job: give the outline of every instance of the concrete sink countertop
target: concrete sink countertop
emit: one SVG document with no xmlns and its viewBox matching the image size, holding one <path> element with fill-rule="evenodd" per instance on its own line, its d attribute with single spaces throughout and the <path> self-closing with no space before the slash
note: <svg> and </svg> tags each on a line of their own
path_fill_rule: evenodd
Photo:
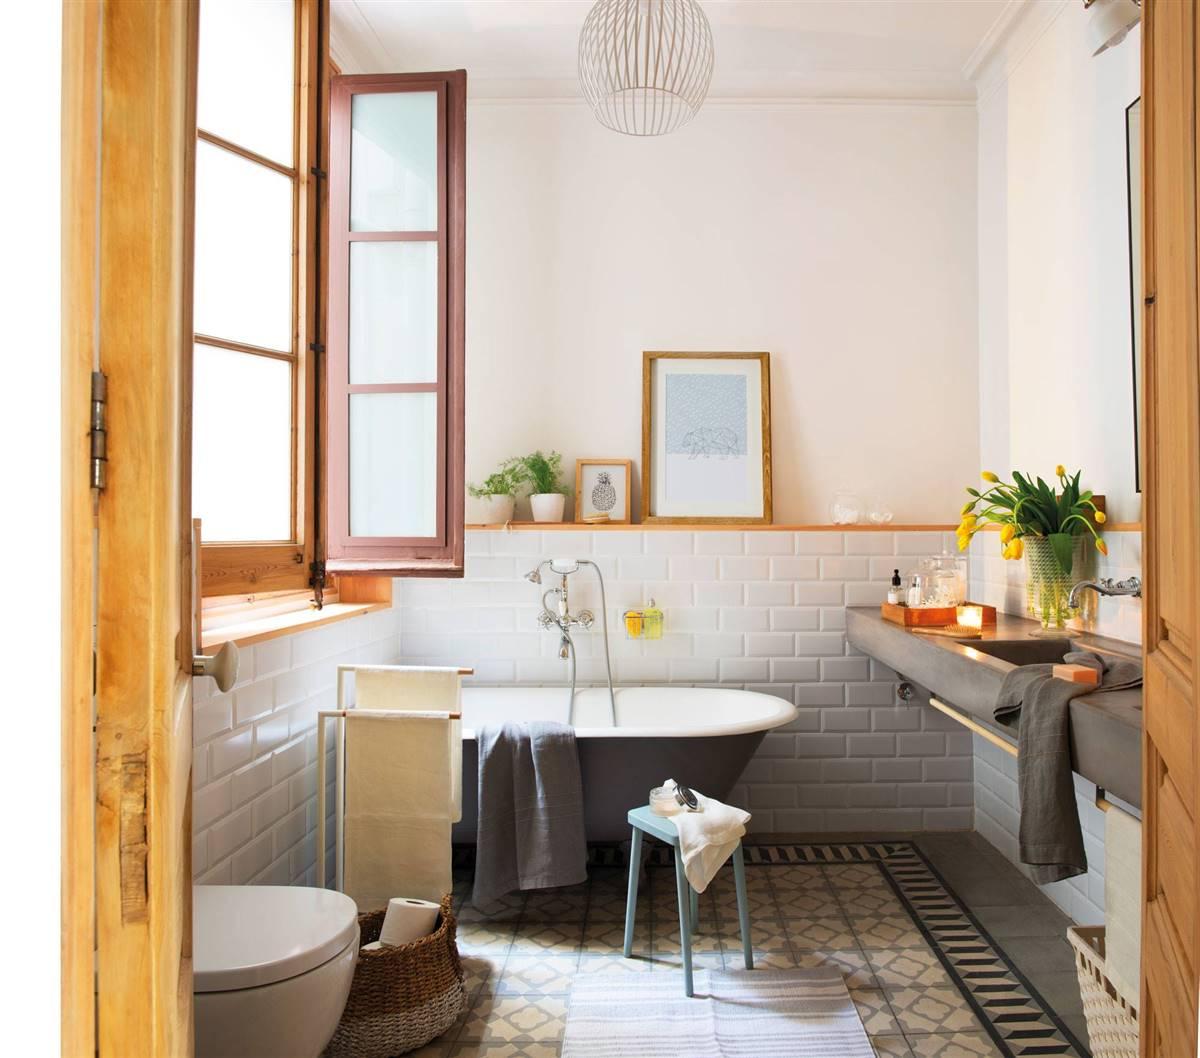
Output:
<svg viewBox="0 0 1200 1058">
<path fill-rule="evenodd" d="M 925 692 L 920 699 L 927 702 L 929 693 L 1015 745 L 1017 729 L 994 721 L 993 710 L 1004 676 L 1019 664 L 1059 662 L 1067 651 L 1082 650 L 1141 658 L 1139 645 L 1084 633 L 1071 638 L 1032 635 L 1041 628 L 1035 621 L 999 614 L 996 626 L 985 629 L 980 640 L 960 640 L 947 636 L 917 633 L 884 619 L 876 607 L 849 607 L 846 611 L 848 641 L 857 649 L 882 662 Z M 1141 808 L 1141 776 L 1142 694 L 1139 689 L 1083 695 L 1073 700 L 1070 707 L 1073 770 L 1121 800 Z"/>
</svg>

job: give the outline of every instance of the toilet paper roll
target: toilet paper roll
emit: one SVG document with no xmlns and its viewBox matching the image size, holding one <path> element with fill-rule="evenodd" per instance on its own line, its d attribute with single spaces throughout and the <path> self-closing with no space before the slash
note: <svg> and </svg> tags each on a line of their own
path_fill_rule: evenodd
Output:
<svg viewBox="0 0 1200 1058">
<path fill-rule="evenodd" d="M 409 943 L 432 932 L 439 912 L 439 905 L 430 901 L 410 898 L 392 898 L 389 902 L 379 938 L 381 943 L 387 945 L 400 945 Z"/>
</svg>

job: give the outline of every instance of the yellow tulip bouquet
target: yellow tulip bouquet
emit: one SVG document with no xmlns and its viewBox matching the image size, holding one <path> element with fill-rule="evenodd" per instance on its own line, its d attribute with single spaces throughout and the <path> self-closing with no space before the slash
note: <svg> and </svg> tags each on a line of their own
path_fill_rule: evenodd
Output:
<svg viewBox="0 0 1200 1058">
<path fill-rule="evenodd" d="M 1054 469 L 1058 482 L 1057 492 L 1041 478 L 1012 472 L 1013 483 L 1004 482 L 992 471 L 983 471 L 982 478 L 990 487 L 982 491 L 968 487 L 967 492 L 972 498 L 961 508 L 962 520 L 957 530 L 958 548 L 965 551 L 976 532 L 987 522 L 1002 526 L 999 536 L 1002 557 L 1006 559 L 1021 559 L 1025 549 L 1024 538 L 1041 538 L 1047 541 L 1055 559 L 1064 574 L 1070 574 L 1073 566 L 1074 546 L 1077 537 L 1090 533 L 1097 551 L 1107 555 L 1107 547 L 1094 526 L 1104 524 L 1106 517 L 1093 500 L 1093 491 L 1080 491 L 1080 470 L 1070 477 L 1061 463 Z"/>
</svg>

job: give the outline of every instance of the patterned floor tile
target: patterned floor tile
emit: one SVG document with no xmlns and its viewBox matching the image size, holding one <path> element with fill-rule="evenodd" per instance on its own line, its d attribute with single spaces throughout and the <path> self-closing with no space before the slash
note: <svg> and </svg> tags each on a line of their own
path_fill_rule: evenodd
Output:
<svg viewBox="0 0 1200 1058">
<path fill-rule="evenodd" d="M 954 987 L 938 988 L 890 988 L 885 986 L 884 990 L 895 1014 L 905 1034 L 926 1033 L 979 1032 L 982 1028 L 964 997 Z"/>
<path fill-rule="evenodd" d="M 981 930 L 911 841 L 852 844 L 747 846 L 747 881 L 755 965 L 760 968 L 836 966 L 846 980 L 879 1058 L 1017 1058 L 1020 1054 L 1043 1053 L 1080 1058 L 1039 997 L 1008 971 L 1002 949 Z M 677 975 L 682 989 L 674 868 L 668 850 L 657 848 L 640 885 L 633 959 L 622 959 L 627 873 L 624 859 L 617 849 L 593 850 L 588 885 L 510 896 L 488 917 L 469 904 L 470 877 L 456 877 L 460 943 L 472 1006 L 449 1033 L 417 1054 L 419 1058 L 558 1058 L 572 980 L 583 975 L 649 973 Z M 724 869 L 700 899 L 701 929 L 694 939 L 693 968 L 742 969 L 743 958 L 732 872 Z M 1019 1028 L 1011 1043 L 996 1044 L 966 997 L 970 993 L 1002 1040 Z"/>
<path fill-rule="evenodd" d="M 864 949 L 883 948 L 918 947 L 924 943 L 924 938 L 911 919 L 905 914 L 860 915 L 850 914 L 848 920 L 859 943 Z"/>
<path fill-rule="evenodd" d="M 652 959 L 646 954 L 638 954 L 637 950 L 629 960 L 619 956 L 591 956 L 587 954 L 582 955 L 575 971 L 577 975 L 587 975 L 601 973 L 649 973 L 652 968 Z"/>
<path fill-rule="evenodd" d="M 460 1043 L 447 1052 L 447 1058 L 557 1058 L 560 1054 L 560 1046 L 558 1042 L 539 1042 L 530 1041 L 518 1043 L 470 1042 Z"/>
<path fill-rule="evenodd" d="M 850 916 L 885 915 L 889 916 L 906 915 L 906 910 L 901 902 L 890 889 L 876 888 L 860 888 L 852 890 L 848 890 L 839 897 L 843 911 Z"/>
<path fill-rule="evenodd" d="M 486 1042 L 512 1042 L 521 1040 L 560 1041 L 564 1029 L 567 1006 L 566 996 L 532 996 L 484 995 L 477 1000 L 467 1016 L 459 1037 L 460 1041 L 475 1040 Z"/>
<path fill-rule="evenodd" d="M 507 953 L 498 954 L 465 955 L 461 957 L 465 979 L 464 984 L 468 994 L 472 996 L 481 991 L 493 991 L 501 976 L 507 957 Z"/>
<path fill-rule="evenodd" d="M 582 921 L 577 924 L 560 923 L 532 922 L 522 921 L 512 940 L 511 953 L 516 954 L 566 954 L 577 953 L 580 949 L 583 933 Z"/>
<path fill-rule="evenodd" d="M 464 953 L 474 954 L 506 952 L 512 943 L 515 932 L 515 924 L 484 922 L 468 922 L 459 924 L 457 935 L 458 945 Z"/>
<path fill-rule="evenodd" d="M 839 864 L 837 865 L 825 865 L 823 871 L 830 885 L 840 893 L 859 888 L 889 888 L 879 868 L 873 864 Z"/>
<path fill-rule="evenodd" d="M 753 949 L 770 950 L 786 950 L 789 946 L 788 939 L 789 935 L 784 923 L 778 920 L 761 917 L 751 917 L 750 932 L 751 942 Z M 723 920 L 720 927 L 720 934 L 727 944 L 741 944 L 741 932 L 737 917 Z"/>
<path fill-rule="evenodd" d="M 780 916 L 790 919 L 800 918 L 835 917 L 843 914 L 843 908 L 833 891 L 816 887 L 776 892 L 776 901 Z"/>
<path fill-rule="evenodd" d="M 952 1033 L 930 1035 L 910 1034 L 907 1038 L 913 1054 L 918 1058 L 1006 1058 L 1004 1052 L 998 1048 L 986 1033 Z"/>
<path fill-rule="evenodd" d="M 842 918 L 822 918 L 805 923 L 798 922 L 791 925 L 788 930 L 788 938 L 793 948 L 809 950 L 813 949 L 826 950 L 854 948 L 857 943 L 855 935 L 848 922 Z"/>
<path fill-rule="evenodd" d="M 796 953 L 797 965 L 802 968 L 836 967 L 842 974 L 849 989 L 877 989 L 881 986 L 865 955 L 857 948 L 822 951 L 800 951 Z"/>
<path fill-rule="evenodd" d="M 578 956 L 510 955 L 495 990 L 499 994 L 548 995 L 568 995 L 578 963 Z"/>
<path fill-rule="evenodd" d="M 619 955 L 623 952 L 624 932 L 624 921 L 605 921 L 595 922 L 589 921 L 582 938 L 582 952 L 591 955 Z M 635 952 L 645 953 L 649 951 L 651 942 L 651 934 L 649 924 L 649 915 L 644 915 L 636 919 L 633 940 L 633 948 Z"/>
<path fill-rule="evenodd" d="M 932 987 L 953 988 L 953 984 L 933 950 L 927 944 L 920 947 L 889 949 L 867 949 L 867 957 L 882 986 L 887 987 Z"/>
<path fill-rule="evenodd" d="M 850 989 L 850 993 L 864 1027 L 869 1035 L 899 1035 L 901 1031 L 883 990 Z"/>
<path fill-rule="evenodd" d="M 791 949 L 766 951 L 762 950 L 751 950 L 755 969 L 793 969 L 801 966 L 801 955 Z M 744 967 L 744 954 L 740 943 L 726 941 L 723 948 L 726 967 L 732 969 Z"/>
</svg>

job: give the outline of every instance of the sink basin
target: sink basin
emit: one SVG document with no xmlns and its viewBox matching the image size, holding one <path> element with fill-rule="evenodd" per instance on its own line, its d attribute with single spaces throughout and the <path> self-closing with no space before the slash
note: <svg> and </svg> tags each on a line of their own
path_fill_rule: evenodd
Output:
<svg viewBox="0 0 1200 1058">
<path fill-rule="evenodd" d="M 1035 638 L 1004 640 L 981 640 L 965 639 L 957 641 L 979 652 L 1017 666 L 1031 664 L 1060 663 L 1066 653 L 1077 648 L 1072 639 L 1065 638 Z"/>
</svg>

